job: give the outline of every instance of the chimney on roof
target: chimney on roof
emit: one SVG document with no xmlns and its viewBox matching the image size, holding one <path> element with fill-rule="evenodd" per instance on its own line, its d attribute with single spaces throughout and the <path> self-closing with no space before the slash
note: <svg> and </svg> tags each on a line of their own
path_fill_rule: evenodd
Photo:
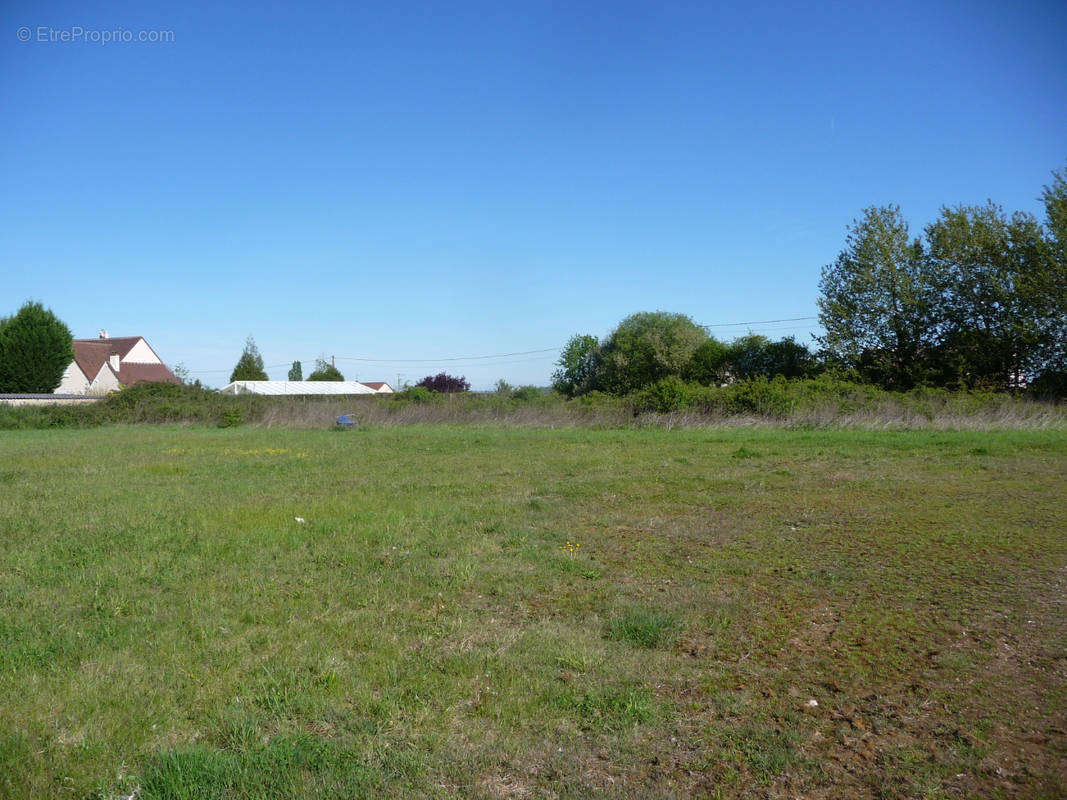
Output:
<svg viewBox="0 0 1067 800">
<path fill-rule="evenodd" d="M 120 368 L 120 357 L 117 353 L 113 353 L 109 355 L 109 363 L 112 370 L 117 374 Z"/>
<path fill-rule="evenodd" d="M 107 330 L 103 329 L 102 328 L 99 332 L 99 338 L 101 339 L 105 339 L 109 338 Z"/>
</svg>

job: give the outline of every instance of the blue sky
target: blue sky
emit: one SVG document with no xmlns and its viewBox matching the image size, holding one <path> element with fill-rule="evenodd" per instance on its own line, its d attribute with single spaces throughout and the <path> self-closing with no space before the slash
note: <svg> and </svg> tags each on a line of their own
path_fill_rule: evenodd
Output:
<svg viewBox="0 0 1067 800">
<path fill-rule="evenodd" d="M 14 312 L 27 298 L 43 301 L 79 336 L 143 334 L 169 364 L 181 363 L 209 385 L 222 386 L 251 333 L 277 379 L 292 361 L 333 355 L 349 379 L 414 381 L 442 370 L 465 375 L 479 389 L 497 381 L 546 384 L 556 352 L 574 332 L 604 335 L 624 316 L 643 309 L 681 312 L 709 325 L 815 316 L 819 272 L 843 247 L 846 225 L 868 205 L 899 203 L 916 234 L 947 204 L 994 202 L 1040 215 L 1040 190 L 1067 161 L 1067 5 L 1061 2 L 837 3 L 487 2 L 293 3 L 88 3 L 5 3 L 0 11 L 0 315 Z M 805 341 L 818 326 L 802 321 L 749 326 L 775 338 L 792 333 Z M 166 31 L 169 42 L 85 41 L 115 32 Z M 711 329 L 726 340 L 747 330 L 742 326 Z M 466 361 L 443 360 L 512 353 L 524 355 Z"/>
</svg>

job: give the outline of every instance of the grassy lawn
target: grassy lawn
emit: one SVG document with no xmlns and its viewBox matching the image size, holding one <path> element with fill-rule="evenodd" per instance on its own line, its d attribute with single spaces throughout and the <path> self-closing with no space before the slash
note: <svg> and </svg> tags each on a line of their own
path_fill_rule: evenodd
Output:
<svg viewBox="0 0 1067 800">
<path fill-rule="evenodd" d="M 1063 431 L 969 432 L 747 429 L 699 430 L 540 430 L 424 426 L 347 432 L 145 427 L 0 433 L 0 798 L 110 798 L 134 791 L 148 798 L 414 797 L 1060 797 L 1067 793 L 1067 436 Z"/>
</svg>

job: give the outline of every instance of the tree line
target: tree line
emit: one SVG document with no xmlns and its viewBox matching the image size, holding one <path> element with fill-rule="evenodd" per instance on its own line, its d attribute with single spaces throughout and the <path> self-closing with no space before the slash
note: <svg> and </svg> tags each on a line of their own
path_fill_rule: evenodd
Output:
<svg viewBox="0 0 1067 800">
<path fill-rule="evenodd" d="M 782 376 L 789 378 L 811 377 L 821 369 L 813 352 L 790 336 L 776 341 L 752 332 L 727 344 L 708 334 L 705 329 L 684 314 L 656 311 L 633 314 L 625 319 L 602 341 L 591 335 L 574 335 L 564 348 L 552 378 L 552 387 L 570 398 L 595 391 L 621 395 L 632 393 L 664 379 L 674 379 L 709 386 L 747 378 Z"/>
<path fill-rule="evenodd" d="M 887 389 L 907 389 L 920 385 L 1006 390 L 1034 383 L 1062 392 L 1067 364 L 1067 170 L 1053 173 L 1053 182 L 1043 190 L 1044 224 L 1027 212 L 1007 213 L 992 201 L 980 206 L 944 207 L 936 220 L 925 227 L 922 237 L 912 238 L 898 206 L 870 207 L 849 228 L 844 250 L 822 272 L 819 297 L 820 321 L 826 332 L 820 342 L 828 359 Z"/>
<path fill-rule="evenodd" d="M 230 376 L 230 382 L 241 381 L 265 381 L 269 379 L 265 369 L 263 358 L 251 334 L 247 339 L 241 355 Z M 345 381 L 344 375 L 335 366 L 323 358 L 316 359 L 315 368 L 305 380 L 312 381 Z M 294 361 L 287 375 L 289 381 L 303 381 L 302 362 Z"/>
<path fill-rule="evenodd" d="M 818 303 L 824 335 L 813 339 L 811 348 L 790 336 L 777 341 L 751 333 L 727 343 L 718 340 L 686 315 L 664 312 L 643 312 L 626 317 L 603 341 L 589 334 L 574 335 L 564 348 L 552 377 L 553 387 L 570 398 L 595 391 L 626 395 L 667 379 L 711 386 L 736 380 L 764 377 L 804 378 L 828 371 L 894 391 L 926 386 L 954 389 L 1017 390 L 1027 386 L 1038 394 L 1067 396 L 1067 170 L 1053 173 L 1053 182 L 1044 188 L 1045 222 L 1025 212 L 1007 213 L 997 205 L 945 207 L 920 238 L 912 238 L 898 206 L 871 207 L 849 226 L 844 249 L 821 273 Z"/>
</svg>

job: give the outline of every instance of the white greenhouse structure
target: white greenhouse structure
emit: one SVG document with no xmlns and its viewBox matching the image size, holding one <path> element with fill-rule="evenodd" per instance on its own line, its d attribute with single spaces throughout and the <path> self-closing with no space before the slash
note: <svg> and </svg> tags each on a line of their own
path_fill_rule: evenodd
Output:
<svg viewBox="0 0 1067 800">
<path fill-rule="evenodd" d="M 271 381 L 235 381 L 220 389 L 220 393 L 234 395 L 254 394 L 259 395 L 292 396 L 322 395 L 327 396 L 356 395 L 370 395 L 384 393 L 393 393 L 393 389 L 385 382 L 365 383 L 354 381 Z"/>
</svg>

